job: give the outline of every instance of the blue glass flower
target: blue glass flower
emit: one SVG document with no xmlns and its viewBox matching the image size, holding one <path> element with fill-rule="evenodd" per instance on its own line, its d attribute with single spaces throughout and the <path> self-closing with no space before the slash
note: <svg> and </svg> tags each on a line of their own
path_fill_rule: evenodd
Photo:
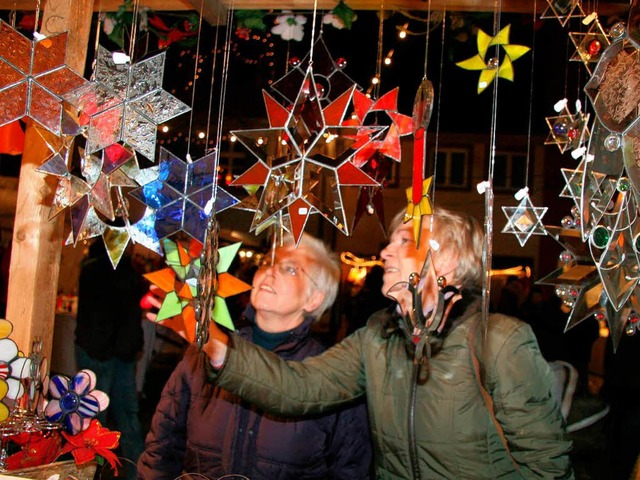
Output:
<svg viewBox="0 0 640 480">
<path fill-rule="evenodd" d="M 93 418 L 100 412 L 106 409 L 109 403 L 109 398 L 107 394 L 95 389 L 96 379 L 95 373 L 90 370 L 81 370 L 70 381 L 68 377 L 61 375 L 56 375 L 51 378 L 49 384 L 49 391 L 52 397 L 45 409 L 45 416 L 50 422 L 60 423 L 65 431 L 73 435 L 88 428 Z"/>
</svg>

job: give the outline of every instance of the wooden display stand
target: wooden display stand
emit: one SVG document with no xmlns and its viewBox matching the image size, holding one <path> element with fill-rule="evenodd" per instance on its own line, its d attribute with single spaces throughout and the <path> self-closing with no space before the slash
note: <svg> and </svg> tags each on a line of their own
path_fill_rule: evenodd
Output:
<svg viewBox="0 0 640 480">
<path fill-rule="evenodd" d="M 40 466 L 17 470 L 8 471 L 4 473 L 0 473 L 0 480 L 7 479 L 7 480 L 17 478 L 36 480 L 48 480 L 53 476 L 59 480 L 93 480 L 97 466 L 95 462 L 90 462 L 81 466 L 77 466 L 73 460 L 58 462 Z"/>
</svg>

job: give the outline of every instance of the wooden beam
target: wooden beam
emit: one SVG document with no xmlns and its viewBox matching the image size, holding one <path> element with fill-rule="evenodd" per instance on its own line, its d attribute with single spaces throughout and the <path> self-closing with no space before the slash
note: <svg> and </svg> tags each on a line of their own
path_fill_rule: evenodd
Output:
<svg viewBox="0 0 640 480">
<path fill-rule="evenodd" d="M 310 0 L 201 0 L 141 0 L 140 5 L 158 11 L 179 11 L 192 10 L 199 11 L 203 2 L 204 19 L 215 25 L 217 17 L 223 17 L 227 7 L 233 3 L 235 9 L 294 10 L 312 10 L 314 1 Z M 425 0 L 388 0 L 382 2 L 378 0 L 347 0 L 347 4 L 355 10 L 379 10 L 382 5 L 385 10 L 393 10 L 422 11 L 427 10 L 429 2 Z M 431 11 L 441 11 L 445 6 L 447 11 L 494 11 L 495 0 L 431 0 Z M 611 2 L 599 1 L 598 6 L 598 13 L 602 16 L 625 13 L 629 10 L 629 1 L 609 1 Z M 523 13 L 532 13 L 533 0 L 502 0 L 501 7 L 502 12 Z M 122 4 L 122 0 L 95 0 L 94 11 L 101 11 L 105 12 L 114 11 Z M 34 10 L 38 0 L 19 0 L 19 10 Z M 332 9 L 336 4 L 338 0 L 318 0 L 318 8 L 322 10 Z M 16 0 L 0 0 L 0 10 L 11 10 L 16 8 Z M 541 0 L 536 3 L 539 14 L 548 6 L 545 1 Z M 218 14 L 219 6 L 222 1 L 223 7 Z"/>
<path fill-rule="evenodd" d="M 63 241 L 63 215 L 55 222 L 48 220 L 54 184 L 35 169 L 43 163 L 49 149 L 33 127 L 28 125 L 25 136 L 25 144 L 20 173 L 12 247 L 6 318 L 14 324 L 12 337 L 22 351 L 29 353 L 34 336 L 43 340 L 43 355 L 50 360 L 52 343 L 61 249 Z M 94 0 L 48 0 L 44 9 L 41 33 L 48 35 L 68 31 L 67 65 L 77 72 L 84 72 Z"/>
</svg>

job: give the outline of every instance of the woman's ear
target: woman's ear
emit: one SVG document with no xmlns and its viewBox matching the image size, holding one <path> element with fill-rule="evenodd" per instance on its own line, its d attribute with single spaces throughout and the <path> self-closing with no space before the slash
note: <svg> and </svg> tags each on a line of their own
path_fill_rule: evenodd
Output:
<svg viewBox="0 0 640 480">
<path fill-rule="evenodd" d="M 445 276 L 450 283 L 452 280 L 451 275 L 456 268 L 458 264 L 458 255 L 453 252 L 452 249 L 445 249 L 439 251 L 435 253 L 434 258 L 434 269 L 437 276 Z"/>
<path fill-rule="evenodd" d="M 317 289 L 313 289 L 310 295 L 305 304 L 304 309 L 305 312 L 310 313 L 316 310 L 323 302 L 325 298 L 325 294 Z"/>
</svg>

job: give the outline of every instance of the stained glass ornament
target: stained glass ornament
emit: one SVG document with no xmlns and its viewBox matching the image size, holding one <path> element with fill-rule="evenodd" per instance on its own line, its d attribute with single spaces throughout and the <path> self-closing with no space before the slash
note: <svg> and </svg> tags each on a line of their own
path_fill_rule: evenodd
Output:
<svg viewBox="0 0 640 480">
<path fill-rule="evenodd" d="M 572 114 L 565 104 L 564 110 L 560 115 L 556 116 L 546 117 L 546 121 L 550 131 L 549 135 L 545 142 L 546 145 L 556 144 L 562 154 L 569 150 L 574 150 L 579 148 L 588 141 L 590 135 L 588 127 L 589 118 L 589 114 L 581 111 Z"/>
<path fill-rule="evenodd" d="M 422 182 L 421 189 L 421 194 L 417 203 L 414 203 L 414 194 L 413 187 L 406 188 L 407 206 L 404 218 L 404 222 L 412 221 L 414 237 L 417 244 L 419 244 L 422 230 L 422 220 L 425 215 L 431 215 L 433 211 L 430 199 L 430 192 L 433 176 L 430 176 Z"/>
<path fill-rule="evenodd" d="M 68 34 L 65 32 L 42 39 L 32 41 L 25 37 L 4 21 L 0 21 L 0 126 L 27 116 L 47 130 L 56 135 L 62 134 L 63 112 L 62 98 L 65 94 L 88 83 L 82 76 L 76 73 L 66 65 L 66 51 Z"/>
<path fill-rule="evenodd" d="M 202 244 L 193 238 L 190 242 L 175 242 L 166 238 L 162 240 L 165 257 L 168 268 L 145 274 L 145 278 L 165 292 L 166 294 L 158 314 L 156 321 L 173 330 L 192 344 L 195 339 L 196 324 L 195 311 L 195 302 L 197 298 L 197 282 L 201 267 L 200 255 L 202 250 Z M 218 249 L 220 259 L 217 265 L 218 283 L 212 315 L 216 322 L 234 331 L 234 326 L 227 307 L 225 298 L 250 290 L 251 286 L 231 275 L 227 272 L 242 243 L 237 243 Z"/>
<path fill-rule="evenodd" d="M 468 70 L 480 70 L 480 77 L 478 82 L 477 93 L 482 93 L 493 81 L 497 77 L 512 81 L 514 77 L 513 62 L 528 52 L 530 48 L 526 46 L 509 44 L 510 26 L 509 24 L 497 33 L 493 38 L 480 29 L 478 29 L 477 40 L 478 54 L 468 59 L 455 64 L 461 68 Z M 496 65 L 497 59 L 491 58 L 486 60 L 487 51 L 493 46 L 501 46 L 505 54 L 501 65 Z"/>
<path fill-rule="evenodd" d="M 391 169 L 391 161 L 400 162 L 401 158 L 401 138 L 412 133 L 412 118 L 400 113 L 397 106 L 399 89 L 395 88 L 385 94 L 376 101 L 355 89 L 353 93 L 353 100 L 354 112 L 351 118 L 344 121 L 343 125 L 360 126 L 384 113 L 391 120 L 391 124 L 384 134 L 374 141 L 369 142 L 367 146 L 357 152 L 352 161 L 358 167 L 376 181 L 378 185 L 360 187 L 356 201 L 356 209 L 352 226 L 353 232 L 366 211 L 370 216 L 376 213 L 380 227 L 385 231 L 384 208 L 382 198 L 382 192 Z"/>
<path fill-rule="evenodd" d="M 180 231 L 183 231 L 198 241 L 203 242 L 208 219 L 212 213 L 206 211 L 207 205 L 215 195 L 214 210 L 219 213 L 239 202 L 216 184 L 217 170 L 217 152 L 212 152 L 191 163 L 185 162 L 168 150 L 161 148 L 159 157 L 158 178 L 130 192 L 130 195 L 155 210 L 155 228 L 158 238 L 162 239 Z"/>
<path fill-rule="evenodd" d="M 638 120 L 637 106 L 640 102 L 640 89 L 636 88 L 640 80 L 640 62 L 637 46 L 627 39 L 623 39 L 614 42 L 603 53 L 590 79 L 585 86 L 585 90 L 602 125 L 612 133 L 624 133 Z"/>
<path fill-rule="evenodd" d="M 569 35 L 576 49 L 575 53 L 570 59 L 570 61 L 582 61 L 589 74 L 591 74 L 594 66 L 600 59 L 604 51 L 611 43 L 608 36 L 603 29 L 599 21 L 596 17 L 591 24 L 587 32 L 570 32 Z"/>
<path fill-rule="evenodd" d="M 96 61 L 95 80 L 84 86 L 71 91 L 63 96 L 66 101 L 78 110 L 78 124 L 86 129 L 87 142 L 85 146 L 87 153 L 93 153 L 115 143 L 124 142 L 149 159 L 154 160 L 158 125 L 190 110 L 188 106 L 162 89 L 166 51 L 136 63 L 116 63 L 113 59 L 113 53 L 99 46 Z"/>
<path fill-rule="evenodd" d="M 314 84 L 323 86 L 324 91 L 319 100 L 325 105 L 335 100 L 357 84 L 342 70 L 346 67 L 346 60 L 342 57 L 334 61 L 321 35 L 313 45 L 313 55 L 308 54 L 301 60 L 297 59 L 296 64 L 290 63 L 291 69 L 281 78 L 272 84 L 272 89 L 282 97 L 281 101 L 286 105 L 293 104 L 298 97 L 300 88 L 305 81 L 308 73 L 311 69 L 309 64 L 312 56 L 313 62 L 313 78 Z"/>
<path fill-rule="evenodd" d="M 543 13 L 540 18 L 543 19 L 556 18 L 560 23 L 564 27 L 571 18 L 580 18 L 585 16 L 584 10 L 582 8 L 580 0 L 547 0 L 548 6 Z"/>
<path fill-rule="evenodd" d="M 233 181 L 231 185 L 262 185 L 263 189 L 251 228 L 252 232 L 261 227 L 267 222 L 273 222 L 274 215 L 284 211 L 290 216 L 293 237 L 298 241 L 311 214 L 319 214 L 345 234 L 350 234 L 342 199 L 342 186 L 378 185 L 376 181 L 350 162 L 357 153 L 379 137 L 386 128 L 378 126 L 342 126 L 355 86 L 324 107 L 316 91 L 313 71 L 309 67 L 296 100 L 287 116 L 283 114 L 289 110 L 265 93 L 270 129 L 243 130 L 230 132 L 259 160 L 250 169 Z"/>
<path fill-rule="evenodd" d="M 501 233 L 510 233 L 515 235 L 521 246 L 527 242 L 531 235 L 547 235 L 546 230 L 541 220 L 548 210 L 548 207 L 534 207 L 528 194 L 525 194 L 517 207 L 501 207 L 507 219 L 507 223 Z"/>
</svg>

